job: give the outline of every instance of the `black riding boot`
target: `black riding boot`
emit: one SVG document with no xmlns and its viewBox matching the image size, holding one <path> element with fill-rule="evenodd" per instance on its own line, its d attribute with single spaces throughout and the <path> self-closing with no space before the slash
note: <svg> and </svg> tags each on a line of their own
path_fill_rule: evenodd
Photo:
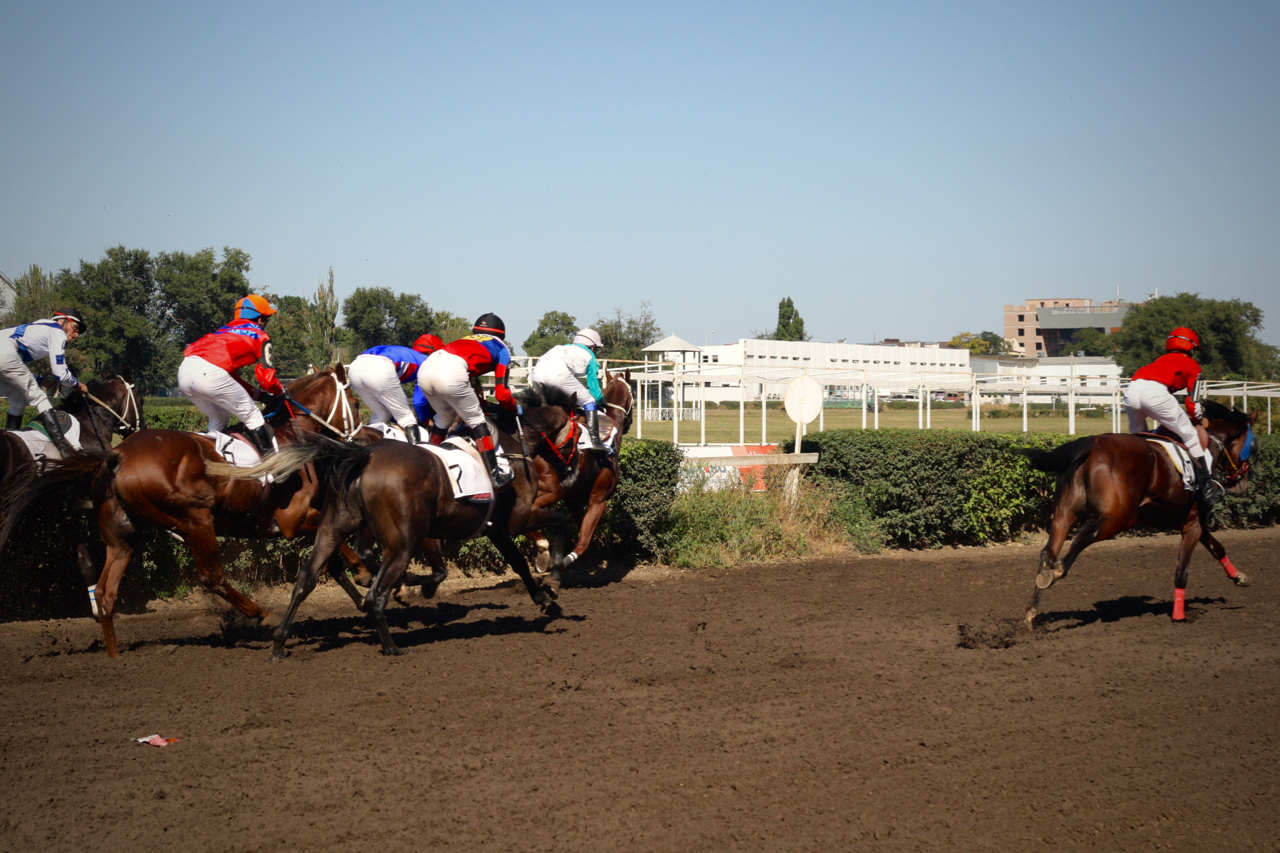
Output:
<svg viewBox="0 0 1280 853">
<path fill-rule="evenodd" d="M 57 421 L 55 412 L 51 409 L 38 414 L 37 418 L 44 427 L 49 437 L 63 457 L 69 457 L 75 452 L 68 442 L 62 429 L 61 424 Z"/>
<path fill-rule="evenodd" d="M 513 478 L 515 472 L 509 471 L 505 473 L 500 471 L 497 461 L 495 441 L 486 424 L 473 428 L 476 444 L 494 486 L 495 492 L 509 483 Z"/>
<path fill-rule="evenodd" d="M 429 444 L 436 446 L 442 445 L 447 435 L 447 429 L 436 428 L 434 425 L 429 428 Z"/>
<path fill-rule="evenodd" d="M 608 455 L 612 453 L 612 448 L 602 443 L 599 432 L 599 419 L 597 410 L 587 410 L 585 413 L 585 418 L 592 451 L 601 454 Z"/>
<path fill-rule="evenodd" d="M 1198 494 L 1208 507 L 1213 507 L 1223 496 L 1225 492 L 1222 486 L 1214 480 L 1210 471 L 1207 458 L 1201 456 L 1196 462 L 1196 485 Z"/>
<path fill-rule="evenodd" d="M 404 430 L 407 440 L 410 445 L 417 445 L 421 443 L 422 439 L 420 429 L 417 424 L 412 424 L 405 427 Z"/>
<path fill-rule="evenodd" d="M 7 413 L 6 430 L 18 430 L 22 428 L 23 422 L 23 414 L 17 414 Z"/>
<path fill-rule="evenodd" d="M 260 456 L 264 457 L 275 451 L 274 432 L 270 425 L 265 423 L 256 429 L 248 430 L 247 432 L 253 443 L 259 451 Z"/>
</svg>

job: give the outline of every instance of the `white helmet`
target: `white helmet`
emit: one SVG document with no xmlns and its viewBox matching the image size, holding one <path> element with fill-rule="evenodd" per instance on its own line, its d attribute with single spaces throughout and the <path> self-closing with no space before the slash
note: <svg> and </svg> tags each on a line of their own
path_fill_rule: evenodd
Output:
<svg viewBox="0 0 1280 853">
<path fill-rule="evenodd" d="M 573 343 L 595 348 L 599 348 L 603 346 L 602 340 L 599 334 L 593 329 L 588 328 L 580 330 L 576 333 L 573 339 Z"/>
</svg>

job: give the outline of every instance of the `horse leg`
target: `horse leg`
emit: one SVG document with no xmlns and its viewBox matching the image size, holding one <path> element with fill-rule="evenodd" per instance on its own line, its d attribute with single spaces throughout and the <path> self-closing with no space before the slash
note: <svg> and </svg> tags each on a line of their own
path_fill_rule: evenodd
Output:
<svg viewBox="0 0 1280 853">
<path fill-rule="evenodd" d="M 1200 541 L 1215 559 L 1219 561 L 1228 577 L 1232 580 L 1237 587 L 1248 587 L 1251 583 L 1251 579 L 1244 573 L 1237 570 L 1228 557 L 1224 548 L 1209 531 L 1207 526 L 1202 525 Z"/>
<path fill-rule="evenodd" d="M 510 536 L 504 532 L 493 532 L 488 537 L 510 566 L 522 580 L 534 603 L 540 607 L 543 613 L 554 618 L 560 616 L 562 612 L 561 608 L 554 600 L 557 596 L 557 590 L 537 580 L 532 576 L 527 562 Z"/>
<path fill-rule="evenodd" d="M 1189 563 L 1196 544 L 1202 537 L 1203 527 L 1198 509 L 1193 509 L 1183 527 L 1178 556 L 1178 560 L 1175 576 L 1175 587 L 1172 611 L 1172 622 L 1185 622 L 1185 602 L 1186 588 L 1189 577 Z"/>
<path fill-rule="evenodd" d="M 382 646 L 382 653 L 387 656 L 403 655 L 407 652 L 396 645 L 391 635 L 385 615 L 386 605 L 393 591 L 397 588 L 404 573 L 407 569 L 413 550 L 409 544 L 403 544 L 397 548 L 389 548 L 384 545 L 384 556 L 388 555 L 367 595 L 367 611 L 374 620 Z"/>
<path fill-rule="evenodd" d="M 1048 540 L 1040 555 L 1040 561 L 1036 580 L 1023 622 L 1025 627 L 1030 628 L 1039 610 L 1040 599 L 1043 592 L 1066 573 L 1058 559 L 1058 555 L 1078 517 L 1079 509 L 1076 505 L 1076 501 L 1069 499 L 1069 495 L 1064 491 L 1059 497 L 1051 521 Z"/>
<path fill-rule="evenodd" d="M 99 531 L 106 548 L 106 555 L 102 571 L 94 588 L 97 616 L 102 627 L 106 652 L 109 658 L 117 658 L 119 653 L 114 627 L 113 618 L 120 582 L 133 556 L 134 547 L 127 537 L 134 530 L 122 506 L 111 496 L 99 507 Z"/>
<path fill-rule="evenodd" d="M 223 598 L 247 617 L 257 619 L 260 624 L 265 624 L 270 614 L 250 598 L 240 593 L 224 577 L 217 555 L 218 545 L 210 511 L 201 509 L 193 512 L 176 530 L 188 545 L 193 555 L 198 580 L 211 591 Z"/>
<path fill-rule="evenodd" d="M 361 611 L 365 609 L 360 593 L 346 576 L 345 570 L 339 563 L 341 556 L 335 553 L 345 537 L 354 530 L 355 522 L 344 513 L 326 504 L 319 523 L 311 560 L 307 567 L 299 571 L 289 605 L 280 623 L 273 632 L 272 661 L 282 661 L 288 654 L 285 644 L 291 632 L 291 627 L 300 606 L 313 590 L 321 571 L 327 568 L 353 599 Z"/>
<path fill-rule="evenodd" d="M 431 575 L 421 580 L 421 592 L 424 598 L 429 599 L 434 597 L 440 585 L 448 576 L 448 568 L 443 556 L 441 540 L 427 537 L 418 544 L 433 571 Z"/>
<path fill-rule="evenodd" d="M 576 543 L 574 550 L 565 556 L 560 563 L 561 568 L 566 567 L 582 557 L 591 545 L 596 530 L 606 509 L 608 496 L 612 491 L 612 483 L 597 483 L 592 491 L 584 512 L 573 511 L 573 515 L 581 517 Z"/>
<path fill-rule="evenodd" d="M 535 572 L 540 573 L 545 573 L 551 568 L 553 561 L 550 553 L 551 543 L 547 535 L 540 529 L 532 532 L 531 537 L 537 549 L 537 554 L 535 559 L 534 568 Z"/>
</svg>

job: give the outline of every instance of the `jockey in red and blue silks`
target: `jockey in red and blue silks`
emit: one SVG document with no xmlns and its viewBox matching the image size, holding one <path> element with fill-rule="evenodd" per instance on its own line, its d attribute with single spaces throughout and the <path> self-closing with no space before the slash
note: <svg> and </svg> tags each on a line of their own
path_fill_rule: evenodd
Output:
<svg viewBox="0 0 1280 853">
<path fill-rule="evenodd" d="M 178 373 L 178 385 L 182 394 L 193 402 L 209 419 L 209 432 L 224 431 L 233 413 L 244 424 L 251 439 L 261 453 L 266 453 L 275 447 L 273 431 L 254 402 L 259 393 L 236 375 L 240 369 L 256 362 L 255 377 L 261 389 L 272 394 L 283 394 L 284 390 L 271 363 L 271 343 L 263 325 L 276 311 L 263 297 L 249 294 L 237 302 L 231 322 L 187 346 Z"/>
<path fill-rule="evenodd" d="M 431 432 L 431 443 L 439 444 L 460 418 L 470 429 L 497 489 L 510 480 L 510 473 L 499 474 L 496 456 L 496 444 L 486 422 L 479 398 L 471 383 L 473 378 L 492 372 L 496 379 L 495 398 L 505 408 L 514 411 L 516 404 L 509 386 L 510 351 L 504 341 L 505 327 L 500 318 L 492 314 L 485 314 L 473 325 L 474 334 L 451 343 L 429 356 L 418 371 L 418 383 L 435 414 Z"/>
<path fill-rule="evenodd" d="M 1198 400 L 1198 388 L 1202 369 L 1189 353 L 1201 348 L 1199 336 L 1191 329 L 1180 327 L 1171 332 L 1166 341 L 1166 353 L 1134 373 L 1125 393 L 1125 403 L 1128 415 L 1130 433 L 1146 431 L 1146 418 L 1157 421 L 1178 436 L 1194 460 L 1198 492 L 1211 507 L 1223 494 L 1222 487 L 1213 481 L 1206 456 L 1193 421 L 1201 418 L 1202 408 Z M 1172 395 L 1179 391 L 1186 391 L 1185 409 Z"/>
<path fill-rule="evenodd" d="M 410 444 L 419 444 L 421 439 L 417 418 L 407 403 L 401 385 L 416 381 L 418 369 L 430 354 L 443 346 L 441 339 L 429 333 L 419 337 L 411 347 L 392 345 L 375 346 L 358 355 L 347 371 L 354 392 L 375 413 L 372 422 L 393 422 L 401 426 Z"/>
</svg>

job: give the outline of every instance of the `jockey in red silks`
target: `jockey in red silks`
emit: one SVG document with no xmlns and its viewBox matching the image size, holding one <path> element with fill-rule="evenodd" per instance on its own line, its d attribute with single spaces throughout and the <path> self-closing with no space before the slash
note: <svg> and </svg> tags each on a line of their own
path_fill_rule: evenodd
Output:
<svg viewBox="0 0 1280 853">
<path fill-rule="evenodd" d="M 181 393 L 209 417 L 209 432 L 224 431 L 233 413 L 244 424 L 249 436 L 261 454 L 265 454 L 275 448 L 274 434 L 255 402 L 260 394 L 236 375 L 240 369 L 255 362 L 255 378 L 262 391 L 283 396 L 284 389 L 271 363 L 271 343 L 263 326 L 276 311 L 264 297 L 248 294 L 236 303 L 232 321 L 214 332 L 204 336 L 188 346 L 178 372 L 178 383 Z"/>
<path fill-rule="evenodd" d="M 442 340 L 434 334 L 425 334 L 418 337 L 411 347 L 392 345 L 376 346 L 366 350 L 354 359 L 347 371 L 353 391 L 374 413 L 373 422 L 394 422 L 402 428 L 409 443 L 415 445 L 422 441 L 417 420 L 404 395 L 401 384 L 416 380 L 418 370 L 429 355 L 443 346 Z"/>
<path fill-rule="evenodd" d="M 418 371 L 418 382 L 434 414 L 430 442 L 438 445 L 460 418 L 470 429 L 496 489 L 505 485 L 513 476 L 509 471 L 504 475 L 497 467 L 495 440 L 485 420 L 480 399 L 471 383 L 473 378 L 492 372 L 496 379 L 495 397 L 500 405 L 509 410 L 516 410 L 516 403 L 508 384 L 511 353 L 505 342 L 505 326 L 499 317 L 490 313 L 480 317 L 473 327 L 474 334 L 448 344 L 428 357 Z"/>
<path fill-rule="evenodd" d="M 1199 336 L 1191 329 L 1180 327 L 1172 331 L 1166 340 L 1166 353 L 1134 373 L 1126 391 L 1124 400 L 1128 415 L 1130 433 L 1146 431 L 1146 419 L 1150 417 L 1176 434 L 1194 459 L 1197 491 L 1210 507 L 1223 495 L 1222 487 L 1212 479 L 1207 457 L 1201 445 L 1198 433 L 1193 423 L 1202 417 L 1202 406 L 1197 400 L 1202 369 L 1190 354 L 1201 347 Z M 1185 409 L 1173 396 L 1174 392 L 1186 390 Z"/>
</svg>

